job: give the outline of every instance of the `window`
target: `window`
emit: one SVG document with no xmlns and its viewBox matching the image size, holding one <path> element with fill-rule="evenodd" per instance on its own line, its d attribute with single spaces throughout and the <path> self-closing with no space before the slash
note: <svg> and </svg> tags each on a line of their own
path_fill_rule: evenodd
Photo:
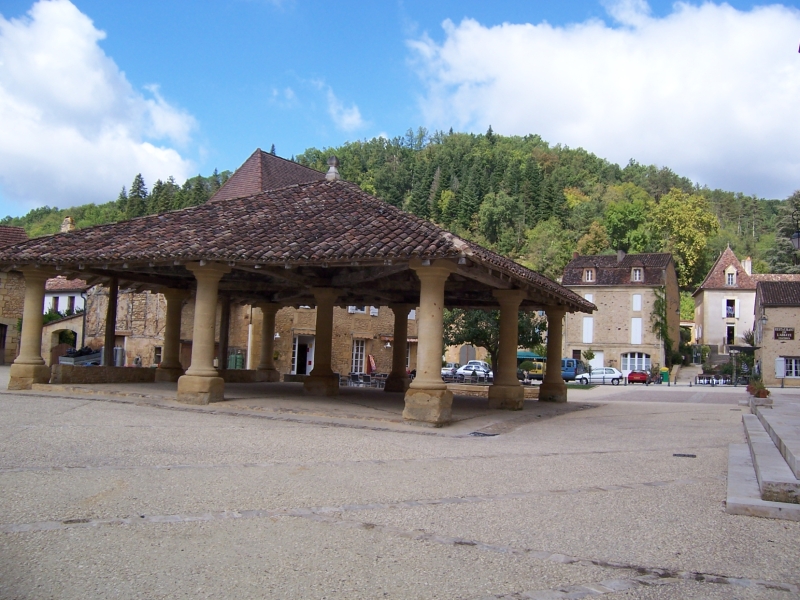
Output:
<svg viewBox="0 0 800 600">
<path fill-rule="evenodd" d="M 589 302 L 592 302 L 593 304 L 593 294 L 585 294 L 584 298 Z"/>
<path fill-rule="evenodd" d="M 640 312 L 642 309 L 642 294 L 632 294 L 632 310 L 635 312 Z"/>
<path fill-rule="evenodd" d="M 74 313 L 75 309 L 75 296 L 68 296 L 67 303 L 67 310 Z"/>
<path fill-rule="evenodd" d="M 636 352 L 632 353 L 626 353 L 621 355 L 621 370 L 624 371 L 643 370 L 648 371 L 651 367 L 651 358 L 649 354 Z"/>
<path fill-rule="evenodd" d="M 784 358 L 785 372 L 785 377 L 789 377 L 796 378 L 800 377 L 800 358 L 786 357 Z"/>
<path fill-rule="evenodd" d="M 348 313 L 355 314 L 366 314 L 367 312 L 367 306 L 348 306 Z"/>
<path fill-rule="evenodd" d="M 724 342 L 728 345 L 731 345 L 735 343 L 735 327 L 732 325 L 728 325 L 730 326 L 727 326 L 726 338 L 726 342 Z"/>
<path fill-rule="evenodd" d="M 593 339 L 593 317 L 583 317 L 583 331 L 582 342 L 586 344 L 592 343 Z"/>
<path fill-rule="evenodd" d="M 581 360 L 581 351 L 579 350 L 572 350 L 572 358 L 576 360 Z"/>
<path fill-rule="evenodd" d="M 726 273 L 726 284 L 729 286 L 734 286 L 736 283 L 736 273 L 734 272 L 730 272 Z"/>
<path fill-rule="evenodd" d="M 642 269 L 637 267 L 632 269 L 631 280 L 635 282 L 639 282 L 643 281 Z"/>
<path fill-rule="evenodd" d="M 50 310 L 53 312 L 58 312 L 59 308 L 59 300 L 58 296 L 53 296 L 51 299 L 51 303 Z"/>
<path fill-rule="evenodd" d="M 725 304 L 725 318 L 734 318 L 737 316 L 736 305 L 736 299 L 726 299 Z"/>
<path fill-rule="evenodd" d="M 642 344 L 642 318 L 631 318 L 631 344 L 636 345 Z"/>
<path fill-rule="evenodd" d="M 364 373 L 365 344 L 365 342 L 362 338 L 357 340 L 353 340 L 352 357 L 351 372 L 356 373 Z"/>
<path fill-rule="evenodd" d="M 379 314 L 379 307 L 374 306 L 370 306 L 369 308 L 370 316 L 378 316 Z"/>
<path fill-rule="evenodd" d="M 409 313 L 408 316 L 408 320 L 416 320 L 416 309 L 412 309 Z"/>
<path fill-rule="evenodd" d="M 161 363 L 162 359 L 162 347 L 157 345 L 154 349 L 154 357 L 153 364 L 157 365 Z"/>
<path fill-rule="evenodd" d="M 406 369 L 410 371 L 411 359 L 411 343 L 407 343 L 406 354 Z"/>
<path fill-rule="evenodd" d="M 592 282 L 595 280 L 595 276 L 594 269 L 585 269 L 584 272 L 584 281 L 588 282 Z"/>
</svg>

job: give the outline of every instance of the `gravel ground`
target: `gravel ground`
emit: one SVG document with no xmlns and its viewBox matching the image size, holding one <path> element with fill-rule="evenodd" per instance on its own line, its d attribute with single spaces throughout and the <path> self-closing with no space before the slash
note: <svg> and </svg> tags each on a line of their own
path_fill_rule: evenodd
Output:
<svg viewBox="0 0 800 600">
<path fill-rule="evenodd" d="M 724 511 L 728 444 L 744 441 L 737 395 L 686 388 L 651 389 L 580 390 L 570 398 L 596 406 L 538 421 L 521 412 L 517 421 L 505 420 L 496 437 L 447 436 L 349 427 L 174 410 L 94 399 L 2 394 L 0 402 L 0 598 L 579 598 L 602 595 L 612 598 L 800 598 L 800 523 L 727 515 Z"/>
</svg>

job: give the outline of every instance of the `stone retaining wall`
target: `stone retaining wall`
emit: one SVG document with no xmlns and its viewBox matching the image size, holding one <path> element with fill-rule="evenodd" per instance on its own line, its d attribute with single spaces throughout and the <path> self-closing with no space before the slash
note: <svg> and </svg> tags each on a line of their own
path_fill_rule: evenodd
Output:
<svg viewBox="0 0 800 600">
<path fill-rule="evenodd" d="M 155 382 L 155 368 L 148 368 L 104 367 L 99 366 L 87 367 L 62 364 L 56 364 L 51 366 L 50 384 L 91 384 L 114 383 L 144 383 Z"/>
</svg>

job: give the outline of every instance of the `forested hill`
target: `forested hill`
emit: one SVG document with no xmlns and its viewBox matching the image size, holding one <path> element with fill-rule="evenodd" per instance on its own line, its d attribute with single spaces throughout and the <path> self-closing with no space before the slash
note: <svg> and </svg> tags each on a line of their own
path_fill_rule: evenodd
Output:
<svg viewBox="0 0 800 600">
<path fill-rule="evenodd" d="M 583 150 L 550 145 L 537 135 L 507 137 L 494 134 L 490 128 L 484 135 L 438 132 L 430 136 L 423 128 L 391 140 L 383 138 L 346 143 L 342 147 L 307 150 L 293 160 L 324 172 L 331 153 L 339 157 L 341 177 L 357 183 L 363 190 L 510 257 L 550 277 L 557 278 L 575 250 L 584 254 L 612 252 L 619 248 L 632 252 L 670 251 L 675 256 L 682 288 L 691 289 L 700 283 L 713 262 L 728 243 L 740 258 L 750 254 L 756 272 L 785 272 L 795 270 L 789 237 L 792 231 L 791 210 L 800 207 L 800 193 L 795 193 L 788 202 L 761 199 L 735 192 L 701 188 L 665 167 L 645 166 L 632 160 L 623 168 Z M 140 177 L 116 200 L 100 206 L 89 205 L 63 210 L 44 207 L 23 217 L 2 219 L 3 224 L 24 226 L 31 236 L 56 232 L 64 215 L 71 214 L 79 227 L 199 204 L 206 201 L 230 174 L 216 172 L 210 177 L 194 177 L 179 187 L 174 181 L 156 182 L 149 193 Z"/>
</svg>

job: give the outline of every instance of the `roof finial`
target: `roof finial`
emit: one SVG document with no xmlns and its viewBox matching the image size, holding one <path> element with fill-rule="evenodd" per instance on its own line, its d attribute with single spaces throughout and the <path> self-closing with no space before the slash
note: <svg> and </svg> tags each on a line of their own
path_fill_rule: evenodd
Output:
<svg viewBox="0 0 800 600">
<path fill-rule="evenodd" d="M 331 181 L 340 180 L 341 178 L 338 170 L 339 162 L 338 158 L 334 155 L 328 159 L 327 164 L 329 165 L 329 169 L 326 175 L 326 180 Z"/>
<path fill-rule="evenodd" d="M 60 232 L 65 233 L 71 232 L 77 230 L 74 220 L 72 216 L 66 216 L 62 222 L 60 229 Z"/>
</svg>

